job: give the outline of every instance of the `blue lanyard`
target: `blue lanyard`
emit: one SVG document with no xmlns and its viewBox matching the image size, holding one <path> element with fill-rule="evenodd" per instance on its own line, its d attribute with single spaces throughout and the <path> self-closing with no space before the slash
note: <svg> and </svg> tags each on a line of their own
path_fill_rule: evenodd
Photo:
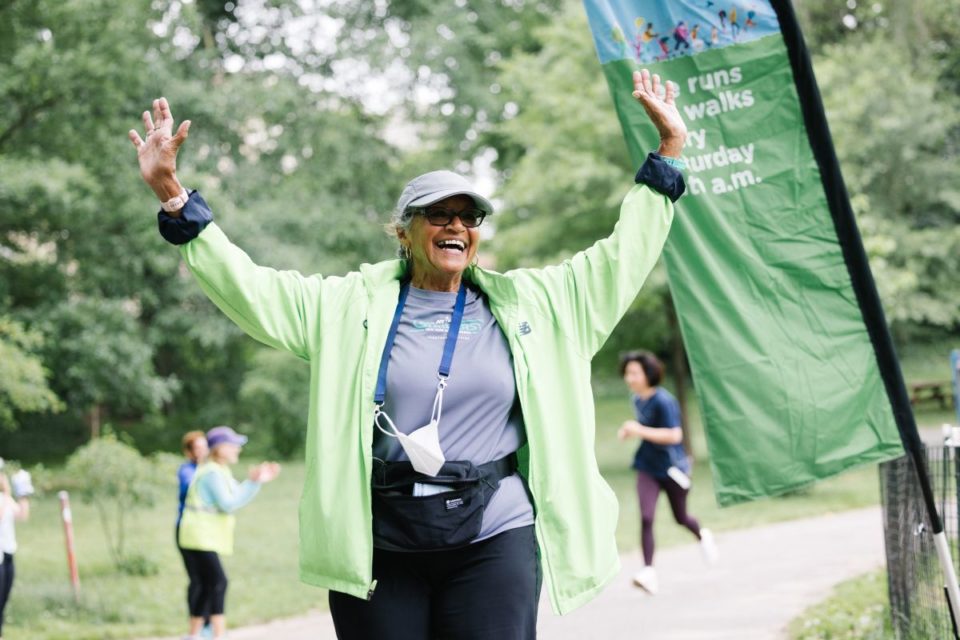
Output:
<svg viewBox="0 0 960 640">
<path fill-rule="evenodd" d="M 405 283 L 401 288 L 398 302 L 381 358 L 374 401 L 376 405 L 381 406 L 384 402 L 386 391 L 387 372 L 390 356 L 394 343 L 409 290 L 409 283 Z M 442 358 L 438 370 L 438 375 L 443 383 L 449 376 L 450 371 L 465 307 L 466 293 L 466 286 L 461 283 L 456 300 L 444 347 Z"/>
</svg>

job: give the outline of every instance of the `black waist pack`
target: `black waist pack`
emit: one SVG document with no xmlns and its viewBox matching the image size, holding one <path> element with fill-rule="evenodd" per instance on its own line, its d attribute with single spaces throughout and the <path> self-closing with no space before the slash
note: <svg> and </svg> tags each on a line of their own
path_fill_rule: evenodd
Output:
<svg viewBox="0 0 960 640">
<path fill-rule="evenodd" d="M 375 548 L 393 551 L 432 551 L 456 548 L 470 544 L 480 533 L 484 508 L 498 488 L 501 480 L 517 471 L 517 455 L 513 453 L 503 458 L 476 467 L 469 461 L 446 461 L 436 476 L 428 476 L 415 471 L 410 462 L 385 462 L 375 459 L 372 480 L 373 533 Z M 449 489 L 432 495 L 416 496 L 414 485 L 418 484 L 441 485 Z"/>
</svg>

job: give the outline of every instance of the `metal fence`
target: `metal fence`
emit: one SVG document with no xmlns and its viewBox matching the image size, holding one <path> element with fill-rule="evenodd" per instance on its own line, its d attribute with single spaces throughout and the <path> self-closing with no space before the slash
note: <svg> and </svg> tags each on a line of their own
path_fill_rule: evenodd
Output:
<svg viewBox="0 0 960 640">
<path fill-rule="evenodd" d="M 944 589 L 944 577 L 938 561 L 932 530 L 924 505 L 912 460 L 906 456 L 879 465 L 890 601 L 893 627 L 899 640 L 937 640 L 954 638 L 953 629 Z M 926 450 L 927 464 L 934 493 L 955 564 L 958 560 L 958 488 L 960 484 L 960 448 L 948 446 L 928 446 Z"/>
</svg>

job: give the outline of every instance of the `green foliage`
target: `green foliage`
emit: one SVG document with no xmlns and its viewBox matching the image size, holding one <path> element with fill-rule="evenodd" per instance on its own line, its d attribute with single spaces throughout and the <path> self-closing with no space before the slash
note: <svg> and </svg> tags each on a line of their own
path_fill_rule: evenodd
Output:
<svg viewBox="0 0 960 640">
<path fill-rule="evenodd" d="M 887 314 L 895 329 L 902 332 L 912 326 L 933 326 L 948 331 L 960 325 L 960 284 L 953 275 L 960 271 L 960 152 L 954 139 L 960 128 L 960 98 L 940 88 L 941 68 L 929 60 L 911 60 L 907 50 L 892 47 L 889 38 L 876 34 L 861 34 L 825 48 L 816 65 L 838 153 Z M 890 77 L 909 78 L 909 91 L 890 91 Z M 873 63 L 882 58 L 882 69 Z"/>
<path fill-rule="evenodd" d="M 504 109 L 509 99 L 505 92 L 507 86 L 499 76 L 499 63 L 516 55 L 535 51 L 541 46 L 535 30 L 553 20 L 563 0 L 468 2 L 464 0 L 442 2 L 388 0 L 375 3 L 333 3 L 330 14 L 345 21 L 338 40 L 337 56 L 340 61 L 358 60 L 360 67 L 380 72 L 389 71 L 390 100 L 385 101 L 395 109 L 402 120 L 415 124 L 417 147 L 428 150 L 429 164 L 417 168 L 425 170 L 451 165 L 459 160 L 464 171 L 490 141 L 486 134 L 511 111 Z"/>
<path fill-rule="evenodd" d="M 238 16 L 235 3 L 122 0 L 41 1 L 0 3 L 0 316 L 38 337 L 36 347 L 2 363 L 17 370 L 15 406 L 6 388 L 0 389 L 0 411 L 8 429 L 30 427 L 30 440 L 60 443 L 84 426 L 94 435 L 101 420 L 120 424 L 143 448 L 174 447 L 182 429 L 240 420 L 235 396 L 258 348 L 208 302 L 189 275 L 178 268 L 179 256 L 156 233 L 155 202 L 141 182 L 126 131 L 139 125 L 139 114 L 158 95 L 169 97 L 176 117 L 190 117 L 195 123 L 178 167 L 186 185 L 201 189 L 224 229 L 261 264 L 336 275 L 392 254 L 392 245 L 379 228 L 402 185 L 393 148 L 382 140 L 383 120 L 360 109 L 356 101 L 319 90 L 304 77 L 307 66 L 264 64 L 267 57 L 291 50 L 273 34 L 292 16 L 303 16 L 291 3 L 271 2 L 261 11 Z M 69 409 L 56 419 L 38 413 L 57 409 L 55 392 Z M 17 448 L 24 438 L 6 440 L 0 433 L 0 445 Z M 39 457 L 59 449 L 52 444 L 32 451 Z M 3 334 L 0 346 L 13 345 Z"/>
<path fill-rule="evenodd" d="M 59 339 L 46 343 L 45 354 L 47 361 L 56 362 L 61 372 L 56 381 L 58 393 L 73 406 L 79 408 L 110 402 L 117 412 L 126 414 L 157 409 L 170 398 L 177 385 L 176 379 L 157 377 L 153 365 L 153 349 L 143 338 L 142 329 L 135 319 L 135 310 L 119 301 L 101 301 L 77 299 L 48 312 L 36 323 L 48 335 L 56 335 Z"/>
<path fill-rule="evenodd" d="M 534 52 L 515 55 L 500 64 L 500 81 L 510 102 L 518 106 L 515 116 L 500 123 L 492 132 L 500 151 L 497 162 L 506 179 L 499 193 L 505 204 L 494 220 L 498 232 L 494 238 L 498 267 L 537 266 L 559 262 L 609 234 L 618 218 L 620 202 L 632 183 L 633 173 L 618 120 L 612 109 L 609 92 L 593 52 L 587 22 L 580 4 L 567 2 L 564 12 L 548 25 L 534 32 L 539 43 Z M 618 352 L 641 347 L 666 354 L 671 332 L 668 320 L 666 273 L 658 266 L 597 359 L 597 366 L 609 375 L 615 371 Z"/>
<path fill-rule="evenodd" d="M 260 351 L 254 358 L 253 368 L 245 379 L 239 394 L 243 415 L 243 433 L 268 435 L 273 452 L 284 458 L 290 458 L 302 449 L 306 430 L 305 419 L 308 410 L 309 370 L 305 364 L 289 355 L 273 351 Z"/>
<path fill-rule="evenodd" d="M 136 575 L 151 575 L 156 572 L 156 565 L 149 559 L 138 553 L 128 554 L 126 546 L 129 522 L 135 511 L 153 506 L 163 485 L 156 466 L 142 456 L 136 449 L 108 434 L 81 447 L 68 459 L 63 476 L 70 488 L 83 500 L 96 506 L 102 527 L 102 533 L 114 565 L 118 570 Z"/>
<path fill-rule="evenodd" d="M 26 331 L 21 324 L 0 315 L 0 428 L 10 428 L 14 426 L 14 411 L 29 412 L 55 410 L 62 408 L 62 404 L 56 395 L 47 385 L 48 373 L 35 353 L 43 338 L 39 333 Z"/>
</svg>

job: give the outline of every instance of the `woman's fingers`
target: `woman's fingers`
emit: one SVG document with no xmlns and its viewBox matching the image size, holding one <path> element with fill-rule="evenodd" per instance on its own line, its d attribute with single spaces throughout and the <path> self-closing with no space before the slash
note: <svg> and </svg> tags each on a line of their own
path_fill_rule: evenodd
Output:
<svg viewBox="0 0 960 640">
<path fill-rule="evenodd" d="M 651 74 L 646 68 L 638 71 L 633 71 L 633 96 L 636 98 L 655 98 L 669 104 L 673 105 L 678 92 L 676 84 L 672 82 L 662 80 L 658 74 Z"/>
<path fill-rule="evenodd" d="M 175 150 L 179 148 L 187 138 L 191 122 L 192 121 L 186 120 L 181 123 L 172 139 L 172 141 Z"/>
<path fill-rule="evenodd" d="M 156 128 L 160 128 L 163 124 L 161 112 L 160 107 L 160 100 L 156 98 L 153 102 L 153 117 L 154 123 Z"/>
<path fill-rule="evenodd" d="M 153 120 L 149 112 L 150 111 L 143 111 L 142 118 L 145 130 L 145 136 L 149 136 L 149 134 L 154 130 Z"/>
<path fill-rule="evenodd" d="M 168 127 L 172 130 L 173 122 L 173 118 L 167 99 L 162 97 L 158 101 L 158 105 L 160 116 L 160 122 L 159 126 Z"/>
<path fill-rule="evenodd" d="M 133 128 L 128 132 L 128 136 L 135 148 L 139 150 L 140 147 L 143 143 L 143 141 L 137 132 Z"/>
</svg>

